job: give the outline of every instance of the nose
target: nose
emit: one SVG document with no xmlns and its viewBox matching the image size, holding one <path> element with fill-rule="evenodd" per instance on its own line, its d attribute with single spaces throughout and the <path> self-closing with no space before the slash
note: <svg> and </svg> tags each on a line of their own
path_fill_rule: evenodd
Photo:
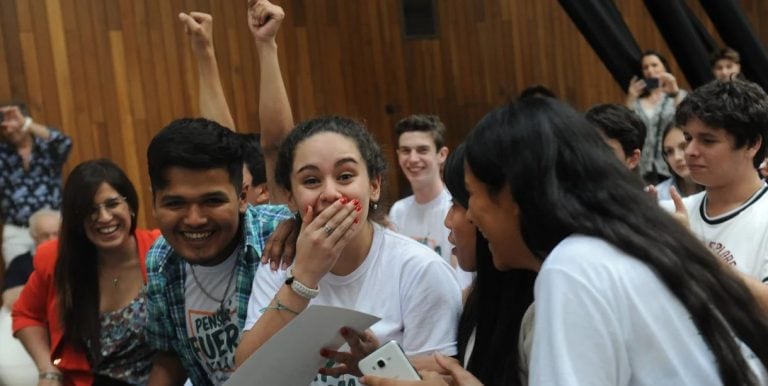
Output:
<svg viewBox="0 0 768 386">
<path fill-rule="evenodd" d="M 205 214 L 201 208 L 197 205 L 191 205 L 187 211 L 184 217 L 184 224 L 193 227 L 199 227 L 205 225 L 207 222 L 207 218 Z"/>
<path fill-rule="evenodd" d="M 418 160 L 417 153 L 417 152 L 412 150 L 412 151 L 409 152 L 407 156 L 407 160 L 410 162 L 414 162 Z"/>
<path fill-rule="evenodd" d="M 103 205 L 99 205 L 94 214 L 95 216 L 95 221 L 98 222 L 109 221 L 113 216 L 113 214 Z"/>
<path fill-rule="evenodd" d="M 685 158 L 685 150 L 675 149 L 673 153 L 673 160 L 677 161 L 684 160 Z"/>
<path fill-rule="evenodd" d="M 691 139 L 685 147 L 684 154 L 686 158 L 691 157 L 695 157 L 699 155 L 698 145 L 695 140 Z"/>
<path fill-rule="evenodd" d="M 323 205 L 318 205 L 319 208 L 322 208 L 326 206 L 331 204 L 343 196 L 339 191 L 334 183 L 330 182 L 325 184 L 324 185 L 319 197 L 318 198 L 318 204 L 325 204 Z"/>
</svg>

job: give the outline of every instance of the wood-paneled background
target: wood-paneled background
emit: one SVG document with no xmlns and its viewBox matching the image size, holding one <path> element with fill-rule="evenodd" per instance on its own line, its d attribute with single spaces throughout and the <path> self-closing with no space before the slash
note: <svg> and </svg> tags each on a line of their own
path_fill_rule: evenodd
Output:
<svg viewBox="0 0 768 386">
<path fill-rule="evenodd" d="M 407 40 L 402 37 L 400 0 L 281 0 L 288 16 L 278 36 L 282 66 L 297 121 L 330 112 L 360 118 L 374 131 L 392 161 L 394 156 L 392 125 L 407 113 L 424 112 L 439 114 L 449 129 L 448 145 L 455 146 L 478 119 L 491 108 L 506 101 L 528 85 L 538 83 L 550 86 L 558 95 L 581 109 L 599 102 L 621 102 L 625 95 L 555 0 L 437 0 L 440 33 L 437 39 Z M 246 23 L 246 0 L 0 0 L 0 100 L 15 99 L 27 100 L 34 120 L 58 127 L 74 138 L 74 150 L 65 170 L 86 159 L 107 156 L 123 166 L 140 191 L 143 208 L 140 224 L 152 227 L 150 186 L 146 170 L 145 149 L 152 135 L 174 118 L 198 115 L 196 75 L 186 37 L 176 16 L 180 11 L 199 10 L 213 13 L 215 22 L 215 43 L 225 91 L 240 131 L 258 131 L 258 64 Z M 641 47 L 669 52 L 641 0 L 617 0 L 618 5 Z M 758 34 L 766 41 L 768 26 L 768 2 L 757 0 L 740 1 Z M 389 196 L 394 198 L 404 191 L 396 163 L 390 163 Z M 718 36 L 696 0 L 687 1 L 715 36 Z"/>
</svg>

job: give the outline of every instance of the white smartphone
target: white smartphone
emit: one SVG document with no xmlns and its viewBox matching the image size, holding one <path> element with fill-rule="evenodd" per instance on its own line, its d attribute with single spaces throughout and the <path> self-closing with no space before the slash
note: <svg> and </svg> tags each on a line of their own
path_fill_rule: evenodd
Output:
<svg viewBox="0 0 768 386">
<path fill-rule="evenodd" d="M 371 375 L 385 378 L 403 380 L 421 380 L 420 376 L 408 359 L 403 350 L 397 342 L 392 340 L 382 346 L 358 362 L 358 366 L 361 372 L 365 375 Z"/>
</svg>

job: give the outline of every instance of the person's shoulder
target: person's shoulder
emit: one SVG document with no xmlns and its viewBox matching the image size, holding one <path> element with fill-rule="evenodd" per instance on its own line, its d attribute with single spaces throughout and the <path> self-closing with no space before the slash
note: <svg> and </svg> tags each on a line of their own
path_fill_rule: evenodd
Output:
<svg viewBox="0 0 768 386">
<path fill-rule="evenodd" d="M 150 245 L 152 245 L 156 239 L 157 239 L 162 235 L 159 229 L 148 230 L 150 229 L 137 228 L 135 232 L 135 237 L 138 239 L 140 243 L 145 242 Z"/>
<path fill-rule="evenodd" d="M 548 254 L 542 266 L 542 270 L 554 268 L 560 268 L 571 272 L 575 272 L 593 269 L 597 266 L 610 266 L 620 260 L 626 259 L 629 256 L 624 252 L 608 242 L 600 238 L 584 235 L 577 234 L 566 237 Z"/>
<path fill-rule="evenodd" d="M 164 266 L 168 261 L 173 252 L 173 248 L 162 235 L 159 235 L 151 245 L 146 255 L 146 264 L 148 272 L 156 272 L 160 270 L 160 267 Z"/>
<path fill-rule="evenodd" d="M 34 269 L 40 271 L 47 273 L 53 274 L 58 256 L 58 238 L 41 243 L 35 250 L 33 261 Z"/>
<path fill-rule="evenodd" d="M 413 204 L 414 200 L 415 200 L 413 195 L 409 195 L 409 196 L 403 198 L 396 201 L 395 202 L 392 206 L 390 210 L 390 213 L 401 210 Z"/>
<path fill-rule="evenodd" d="M 292 217 L 293 213 L 287 205 L 262 204 L 257 206 L 249 205 L 246 210 L 246 216 L 249 217 L 251 222 L 256 223 L 261 223 L 265 221 L 282 220 Z"/>
</svg>

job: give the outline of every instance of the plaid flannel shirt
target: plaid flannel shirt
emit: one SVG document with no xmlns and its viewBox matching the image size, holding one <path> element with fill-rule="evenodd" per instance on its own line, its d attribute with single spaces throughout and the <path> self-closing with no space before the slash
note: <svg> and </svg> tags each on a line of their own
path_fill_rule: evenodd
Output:
<svg viewBox="0 0 768 386">
<path fill-rule="evenodd" d="M 164 237 L 159 237 L 147 254 L 148 288 L 148 303 L 149 321 L 147 329 L 147 340 L 155 349 L 163 351 L 175 351 L 182 363 L 188 376 L 194 385 L 214 385 L 209 379 L 205 370 L 197 360 L 193 348 L 189 342 L 185 317 L 185 260 L 173 250 Z M 292 213 L 286 206 L 262 205 L 254 207 L 250 205 L 242 217 L 245 243 L 237 246 L 236 295 L 238 303 L 238 320 L 240 328 L 243 328 L 247 314 L 247 308 L 254 276 L 259 264 L 261 255 L 268 238 L 280 222 L 291 217 Z"/>
</svg>

